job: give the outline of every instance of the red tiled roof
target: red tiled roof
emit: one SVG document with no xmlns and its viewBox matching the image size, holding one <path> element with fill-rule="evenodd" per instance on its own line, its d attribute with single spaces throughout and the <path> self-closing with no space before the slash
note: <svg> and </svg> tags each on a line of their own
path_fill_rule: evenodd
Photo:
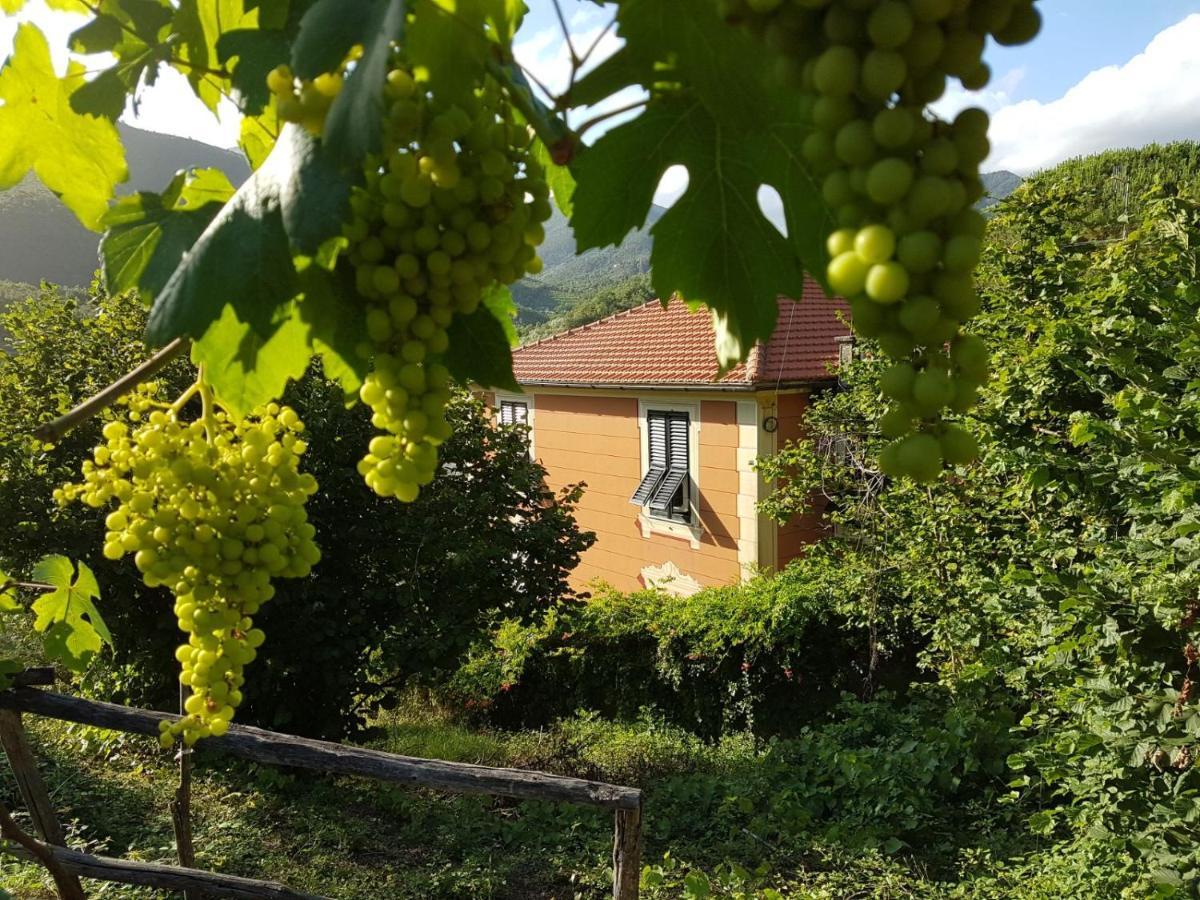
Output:
<svg viewBox="0 0 1200 900">
<path fill-rule="evenodd" d="M 815 282 L 807 281 L 801 301 L 780 297 L 776 330 L 770 340 L 753 348 L 747 360 L 720 378 L 715 353 L 711 315 L 703 309 L 691 314 L 684 303 L 673 299 L 665 309 L 657 300 L 516 349 L 512 355 L 517 382 L 572 385 L 719 386 L 744 387 L 830 380 L 830 365 L 838 360 L 837 338 L 849 334 L 847 303 L 827 297 Z"/>
</svg>

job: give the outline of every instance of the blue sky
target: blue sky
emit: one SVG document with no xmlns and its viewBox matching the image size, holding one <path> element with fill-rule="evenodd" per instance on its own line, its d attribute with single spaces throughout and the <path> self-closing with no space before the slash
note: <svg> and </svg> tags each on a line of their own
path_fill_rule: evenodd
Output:
<svg viewBox="0 0 1200 900">
<path fill-rule="evenodd" d="M 982 105 L 993 114 L 993 154 L 984 168 L 1006 168 L 1025 174 L 1079 153 L 1181 138 L 1200 138 L 1200 0 L 1039 0 L 1046 26 L 1034 44 L 1019 48 L 988 47 L 987 58 L 994 71 L 993 83 L 979 95 L 952 89 L 936 109 L 946 116 L 967 105 Z M 235 116 L 218 123 L 194 101 L 180 78 L 169 73 L 142 98 L 141 117 L 129 120 L 140 127 L 192 137 L 231 147 L 238 137 Z M 564 41 L 552 0 L 528 0 L 530 12 L 517 40 L 518 59 L 538 77 L 560 90 L 570 71 Z M 18 19 L 0 19 L 0 56 L 6 55 L 18 20 L 31 19 L 46 30 L 52 45 L 64 46 L 67 34 L 82 21 L 78 17 L 49 12 L 40 0 L 32 0 Z M 561 0 L 564 18 L 581 51 L 612 17 L 612 10 L 584 0 Z M 677 171 L 666 177 L 659 199 L 668 202 L 686 182 Z M 610 32 L 598 47 L 597 60 L 616 49 L 619 41 Z M 616 105 L 631 98 L 629 94 L 613 101 Z"/>
</svg>

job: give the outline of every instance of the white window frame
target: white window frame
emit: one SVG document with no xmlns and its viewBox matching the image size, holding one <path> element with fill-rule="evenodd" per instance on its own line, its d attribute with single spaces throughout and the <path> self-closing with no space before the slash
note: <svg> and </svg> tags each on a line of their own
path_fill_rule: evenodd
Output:
<svg viewBox="0 0 1200 900">
<path fill-rule="evenodd" d="M 699 508 L 700 491 L 699 456 L 701 425 L 701 402 L 672 399 L 639 398 L 638 418 L 640 453 L 640 480 L 649 468 L 648 412 L 681 412 L 688 415 L 689 427 L 688 449 L 689 453 L 688 469 L 689 487 L 688 493 L 689 517 L 687 522 L 671 520 L 652 515 L 648 506 L 641 506 L 637 517 L 644 539 L 653 534 L 662 534 L 688 540 L 693 549 L 698 549 L 703 530 L 700 523 Z"/>
<path fill-rule="evenodd" d="M 520 393 L 496 391 L 495 395 L 494 418 L 496 423 L 500 425 L 501 405 L 504 401 L 524 404 L 527 408 L 526 424 L 528 429 L 528 438 L 529 450 L 531 458 L 536 458 L 534 449 L 535 435 L 535 410 L 534 395 L 530 393 Z"/>
</svg>

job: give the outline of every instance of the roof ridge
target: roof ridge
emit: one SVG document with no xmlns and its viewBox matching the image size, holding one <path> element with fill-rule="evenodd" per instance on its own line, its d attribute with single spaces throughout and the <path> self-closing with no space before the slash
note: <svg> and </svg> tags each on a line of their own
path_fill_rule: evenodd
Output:
<svg viewBox="0 0 1200 900">
<path fill-rule="evenodd" d="M 578 332 L 584 331 L 600 324 L 643 308 L 654 303 L 662 303 L 659 298 L 651 298 L 641 304 L 617 311 L 599 319 L 584 323 L 539 339 L 531 343 L 518 345 L 514 351 L 537 346 L 543 343 L 548 343 Z"/>
</svg>

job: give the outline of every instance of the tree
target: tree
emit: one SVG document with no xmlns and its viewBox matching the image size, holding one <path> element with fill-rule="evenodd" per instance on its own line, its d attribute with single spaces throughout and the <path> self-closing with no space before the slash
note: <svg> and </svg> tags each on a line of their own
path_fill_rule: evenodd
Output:
<svg viewBox="0 0 1200 900">
<path fill-rule="evenodd" d="M 247 691 L 247 714 L 252 721 L 313 735 L 341 736 L 362 724 L 364 714 L 387 696 L 387 688 L 450 668 L 497 616 L 524 618 L 570 594 L 565 578 L 593 537 L 579 531 L 572 515 L 580 487 L 553 496 L 544 486 L 544 471 L 530 457 L 521 429 L 496 427 L 478 400 L 464 394 L 450 406 L 457 430 L 443 453 L 447 471 L 414 505 L 392 503 L 365 488 L 353 465 L 371 428 L 361 409 L 347 409 L 340 389 L 317 371 L 290 390 L 285 400 L 302 413 L 313 450 L 305 466 L 325 485 L 309 512 L 327 556 L 311 579 L 282 583 L 279 597 L 261 613 L 270 644 Z M 48 546 L 93 559 L 108 599 L 105 609 L 116 635 L 114 666 L 91 674 L 122 696 L 170 708 L 175 702 L 173 650 L 180 637 L 165 590 L 147 588 L 130 561 L 96 558 L 97 528 L 93 511 L 77 507 L 57 508 L 50 498 L 56 486 L 78 478 L 79 460 L 88 444 L 98 440 L 104 422 L 96 419 L 71 432 L 66 441 L 50 448 L 30 437 L 36 425 L 113 379 L 147 352 L 140 338 L 145 311 L 135 298 L 95 296 L 84 305 L 46 288 L 36 297 L 13 305 L 0 321 L 11 337 L 12 351 L 0 357 L 0 498 L 5 518 L 0 533 L 0 563 L 10 571 L 26 571 Z M 162 375 L 182 386 L 188 377 L 181 362 Z M 51 370 L 63 373 L 63 382 L 42 377 Z"/>
</svg>

